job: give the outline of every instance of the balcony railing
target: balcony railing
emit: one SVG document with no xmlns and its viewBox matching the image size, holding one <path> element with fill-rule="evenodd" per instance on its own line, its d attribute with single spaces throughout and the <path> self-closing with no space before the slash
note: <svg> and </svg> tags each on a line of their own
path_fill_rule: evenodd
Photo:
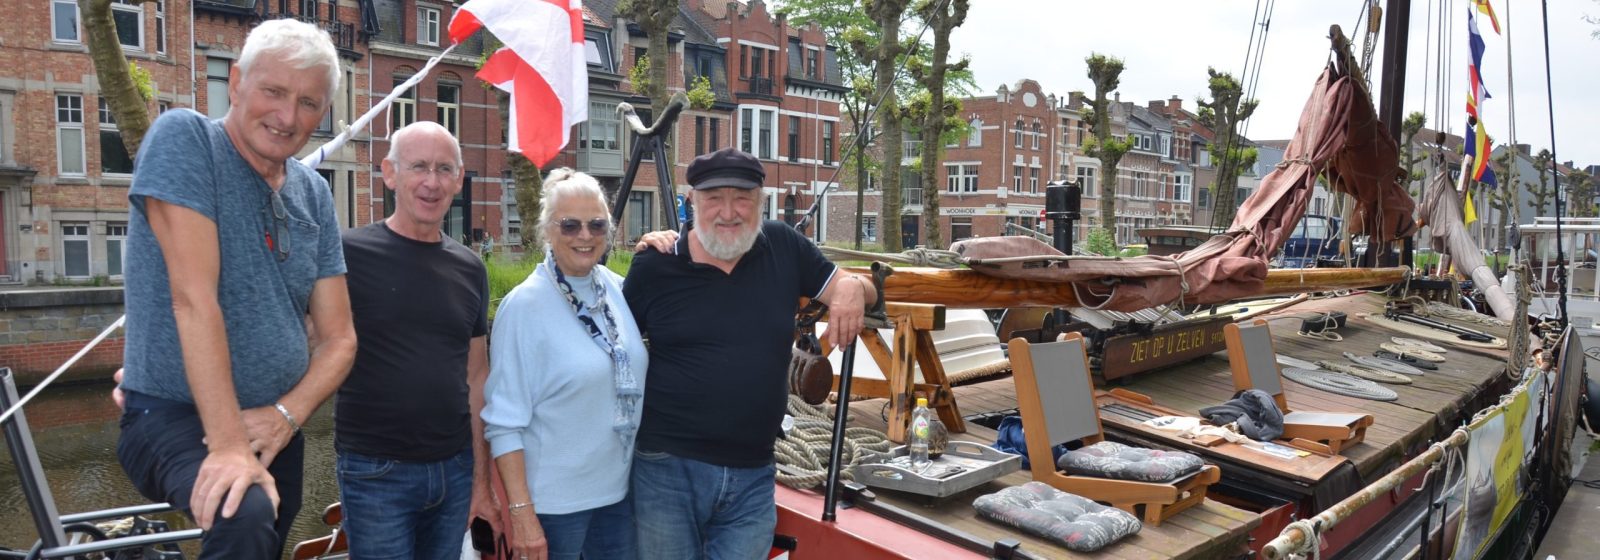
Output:
<svg viewBox="0 0 1600 560">
<path fill-rule="evenodd" d="M 903 206 L 919 206 L 923 205 L 923 188 L 907 188 L 903 190 Z"/>
<path fill-rule="evenodd" d="M 774 82 L 771 78 L 761 77 L 752 77 L 744 78 L 747 85 L 747 92 L 751 94 L 768 95 L 773 95 L 774 86 Z"/>
<path fill-rule="evenodd" d="M 356 50 L 357 34 L 355 24 L 329 20 L 312 15 L 276 11 L 266 2 L 257 3 L 257 13 L 263 20 L 280 19 L 295 19 L 321 28 L 328 32 L 335 47 L 343 51 L 353 52 Z"/>
</svg>

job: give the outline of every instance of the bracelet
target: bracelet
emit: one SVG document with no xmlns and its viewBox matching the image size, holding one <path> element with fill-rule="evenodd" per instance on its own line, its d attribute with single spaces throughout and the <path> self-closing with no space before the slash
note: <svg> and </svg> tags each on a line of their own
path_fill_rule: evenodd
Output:
<svg viewBox="0 0 1600 560">
<path fill-rule="evenodd" d="M 298 434 L 300 430 L 300 426 L 294 417 L 285 406 L 280 403 L 275 403 L 274 406 L 280 413 L 288 423 L 292 429 L 293 433 Z"/>
</svg>

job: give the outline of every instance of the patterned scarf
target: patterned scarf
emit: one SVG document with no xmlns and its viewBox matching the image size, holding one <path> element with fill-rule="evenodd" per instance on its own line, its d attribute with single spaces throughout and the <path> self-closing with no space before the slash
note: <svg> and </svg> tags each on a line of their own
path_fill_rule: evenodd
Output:
<svg viewBox="0 0 1600 560">
<path fill-rule="evenodd" d="M 575 314 L 599 348 L 610 357 L 613 371 L 613 380 L 617 398 L 614 411 L 613 426 L 623 444 L 625 459 L 631 461 L 632 451 L 631 446 L 638 428 L 638 423 L 632 414 L 642 397 L 642 390 L 630 367 L 630 358 L 619 336 L 618 323 L 607 301 L 607 292 L 601 279 L 592 277 L 602 268 L 597 264 L 591 274 L 591 281 L 595 294 L 595 303 L 591 309 L 579 300 L 573 288 L 555 262 L 552 248 L 547 244 L 544 265 L 560 292 L 564 295 Z M 596 320 L 597 313 L 606 323 L 606 328 L 602 329 Z"/>
</svg>

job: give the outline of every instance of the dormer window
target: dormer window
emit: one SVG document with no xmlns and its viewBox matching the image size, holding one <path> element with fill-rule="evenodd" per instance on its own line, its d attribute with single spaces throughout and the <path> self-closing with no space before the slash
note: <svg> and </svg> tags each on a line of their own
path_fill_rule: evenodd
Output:
<svg viewBox="0 0 1600 560">
<path fill-rule="evenodd" d="M 603 33 L 591 31 L 585 33 L 585 47 L 586 61 L 588 66 L 611 72 L 613 66 L 610 45 Z"/>
<path fill-rule="evenodd" d="M 422 45 L 433 46 L 438 46 L 440 41 L 440 10 L 436 8 L 419 6 L 417 12 L 417 42 Z"/>
</svg>

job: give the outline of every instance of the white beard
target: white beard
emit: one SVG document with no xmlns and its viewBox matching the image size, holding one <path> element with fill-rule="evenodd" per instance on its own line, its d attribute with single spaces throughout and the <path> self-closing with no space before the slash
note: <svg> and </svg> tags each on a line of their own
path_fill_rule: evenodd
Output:
<svg viewBox="0 0 1600 560">
<path fill-rule="evenodd" d="M 731 261 L 737 259 L 750 250 L 760 232 L 759 222 L 752 222 L 744 225 L 740 232 L 731 239 L 725 241 L 714 233 L 707 233 L 713 231 L 715 224 L 696 223 L 697 236 L 702 246 L 713 258 L 723 261 Z"/>
</svg>

